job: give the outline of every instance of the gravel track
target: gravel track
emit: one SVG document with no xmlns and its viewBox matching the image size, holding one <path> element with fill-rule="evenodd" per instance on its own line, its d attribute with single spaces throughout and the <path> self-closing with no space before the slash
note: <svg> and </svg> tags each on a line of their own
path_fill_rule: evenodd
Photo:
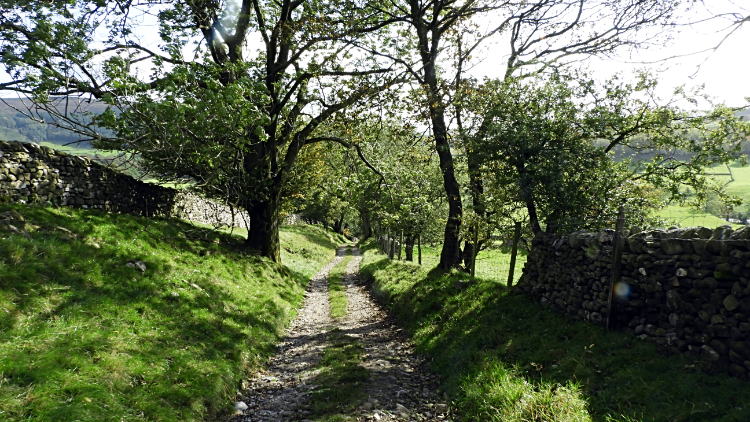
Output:
<svg viewBox="0 0 750 422">
<path fill-rule="evenodd" d="M 234 403 L 237 413 L 231 422 L 254 422 L 313 421 L 309 407 L 310 394 L 317 386 L 310 382 L 318 373 L 316 367 L 328 342 L 328 333 L 336 327 L 345 335 L 358 339 L 365 349 L 364 361 L 360 364 L 370 372 L 370 377 L 362 389 L 368 398 L 342 420 L 363 421 L 447 421 L 451 419 L 444 399 L 436 393 L 437 379 L 427 371 L 426 365 L 415 354 L 407 336 L 373 300 L 359 276 L 359 267 L 362 259 L 359 249 L 352 247 L 353 256 L 346 269 L 343 282 L 346 287 L 348 315 L 339 321 L 331 320 L 327 277 L 332 268 L 339 263 L 345 254 L 346 246 L 341 246 L 334 258 L 311 279 L 302 308 L 266 369 L 247 382 L 246 389 L 239 394 L 240 401 Z"/>
</svg>

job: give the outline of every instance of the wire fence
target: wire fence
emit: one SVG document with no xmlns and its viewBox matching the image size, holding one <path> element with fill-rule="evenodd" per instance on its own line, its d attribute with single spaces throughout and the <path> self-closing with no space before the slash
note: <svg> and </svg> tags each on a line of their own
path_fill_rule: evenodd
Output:
<svg viewBox="0 0 750 422">
<path fill-rule="evenodd" d="M 493 236 L 488 239 L 482 239 L 480 243 L 480 250 L 473 256 L 473 241 L 463 242 L 457 253 L 459 261 L 455 267 L 469 276 L 479 279 L 496 281 L 503 284 L 515 285 L 520 277 L 528 254 L 527 242 L 520 236 L 516 239 Z M 384 235 L 379 238 L 380 250 L 394 260 L 409 261 L 428 268 L 435 268 L 440 262 L 440 258 L 444 248 L 444 243 L 437 241 L 428 241 L 423 243 L 419 237 L 415 238 L 413 245 L 408 245 L 400 238 Z M 446 251 L 452 256 L 456 256 L 456 251 Z M 472 266 L 472 257 L 475 262 Z"/>
</svg>

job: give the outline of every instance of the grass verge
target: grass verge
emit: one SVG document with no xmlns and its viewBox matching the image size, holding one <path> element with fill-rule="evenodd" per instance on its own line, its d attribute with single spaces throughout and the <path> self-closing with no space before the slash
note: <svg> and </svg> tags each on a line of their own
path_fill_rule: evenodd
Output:
<svg viewBox="0 0 750 422">
<path fill-rule="evenodd" d="M 0 216 L 9 212 L 21 215 L 25 222 L 14 216 L 13 225 L 29 234 L 12 233 L 0 223 L 0 421 L 149 421 L 166 420 L 199 421 L 220 418 L 231 410 L 231 403 L 243 380 L 273 352 L 275 342 L 303 299 L 304 286 L 317 269 L 331 259 L 339 240 L 317 227 L 298 226 L 281 229 L 283 268 L 242 252 L 241 239 L 174 220 L 142 218 L 82 210 L 0 205 Z M 145 272 L 127 263 L 135 261 L 145 262 Z"/>
<path fill-rule="evenodd" d="M 509 274 L 511 251 L 511 247 L 504 247 L 496 246 L 489 249 L 481 251 L 477 257 L 476 266 L 476 277 L 482 278 L 488 280 L 494 280 L 506 284 L 508 280 Z M 434 268 L 439 262 L 442 245 L 431 245 L 427 244 L 422 246 L 422 263 L 425 268 Z M 513 284 L 517 283 L 522 273 L 522 270 L 527 258 L 528 253 L 524 248 L 519 248 L 515 265 Z"/>
<path fill-rule="evenodd" d="M 344 318 L 347 314 L 347 305 L 346 290 L 343 284 L 343 278 L 348 264 L 352 257 L 351 252 L 351 248 L 347 248 L 345 256 L 330 272 L 328 278 L 329 297 L 332 319 L 337 320 Z"/>
<path fill-rule="evenodd" d="M 505 289 L 502 283 L 480 279 L 464 289 L 457 288 L 455 281 L 466 277 L 461 274 L 447 274 L 406 263 L 390 261 L 378 251 L 375 243 L 362 245 L 364 256 L 361 273 L 372 285 L 373 291 L 393 312 L 411 333 L 419 351 L 431 357 L 432 367 L 443 378 L 443 387 L 466 420 L 497 421 L 745 421 L 750 420 L 750 390 L 746 382 L 723 375 L 713 375 L 696 369 L 701 364 L 681 355 L 667 356 L 663 350 L 622 333 L 608 332 L 585 322 L 575 322 L 538 306 L 524 296 Z"/>
<path fill-rule="evenodd" d="M 362 390 L 363 384 L 369 377 L 369 372 L 359 364 L 363 361 L 364 349 L 358 340 L 343 333 L 338 329 L 334 329 L 329 334 L 328 345 L 325 350 L 318 369 L 319 373 L 311 382 L 319 386 L 312 394 L 310 402 L 311 418 L 316 421 L 325 422 L 344 421 L 352 419 L 343 415 L 354 410 L 361 402 L 365 396 Z"/>
</svg>

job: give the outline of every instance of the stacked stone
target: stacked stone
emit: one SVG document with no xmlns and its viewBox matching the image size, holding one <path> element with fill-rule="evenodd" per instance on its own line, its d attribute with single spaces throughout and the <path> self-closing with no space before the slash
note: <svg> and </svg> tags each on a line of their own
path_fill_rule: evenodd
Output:
<svg viewBox="0 0 750 422">
<path fill-rule="evenodd" d="M 32 149 L 32 154 L 21 144 L 17 142 L 8 143 L 0 141 L 0 195 L 8 201 L 17 202 L 21 200 L 36 201 L 45 201 L 52 197 L 62 195 L 63 191 L 60 185 L 59 173 L 56 169 L 52 168 L 44 161 L 36 158 L 37 149 Z M 36 147 L 43 154 L 50 155 L 53 151 L 47 147 Z"/>
<path fill-rule="evenodd" d="M 250 220 L 249 214 L 245 211 L 235 208 L 233 213 L 231 208 L 225 205 L 211 201 L 191 192 L 180 191 L 175 198 L 175 204 L 171 210 L 172 216 L 191 221 L 199 222 L 216 226 L 239 227 L 245 228 Z"/>
<path fill-rule="evenodd" d="M 750 368 L 750 226 L 734 231 L 729 225 L 715 229 L 693 228 L 643 231 L 636 227 L 626 231 L 623 246 L 621 283 L 615 286 L 612 317 L 615 327 L 676 352 L 698 355 L 714 368 L 748 380 Z M 599 233 L 541 234 L 535 237 L 520 283 L 521 288 L 541 304 L 558 309 L 568 315 L 603 325 L 607 316 L 610 280 L 612 275 L 614 231 L 606 230 Z"/>
<path fill-rule="evenodd" d="M 215 203 L 197 195 L 142 182 L 92 161 L 84 157 L 71 156 L 63 152 L 33 144 L 0 141 L 0 198 L 3 202 L 26 203 L 49 203 L 53 205 L 81 208 L 90 208 L 149 217 L 162 216 L 183 218 L 191 221 L 218 226 L 232 225 L 244 227 L 249 218 L 246 213 L 236 213 L 233 221 L 231 209 L 225 205 Z"/>
</svg>

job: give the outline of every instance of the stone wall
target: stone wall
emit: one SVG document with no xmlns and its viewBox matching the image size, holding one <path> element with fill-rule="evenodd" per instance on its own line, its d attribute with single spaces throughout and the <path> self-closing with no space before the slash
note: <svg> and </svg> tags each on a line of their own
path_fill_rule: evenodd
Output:
<svg viewBox="0 0 750 422">
<path fill-rule="evenodd" d="M 83 157 L 78 157 L 34 144 L 0 141 L 0 197 L 9 202 L 42 203 L 80 208 L 87 208 L 152 217 L 157 216 L 175 217 L 216 226 L 228 226 L 232 224 L 232 213 L 228 206 L 210 201 L 191 193 L 142 182 Z M 236 212 L 234 226 L 244 227 L 249 218 L 246 213 Z"/>
<path fill-rule="evenodd" d="M 689 354 L 703 360 L 710 368 L 747 379 L 750 371 L 750 226 L 734 230 L 727 225 L 715 229 L 699 228 L 641 231 L 637 228 L 627 230 L 623 239 L 622 272 L 621 282 L 614 286 L 612 321 L 615 329 L 621 330 L 674 351 Z M 541 234 L 534 238 L 519 286 L 536 301 L 573 317 L 604 325 L 608 308 L 609 288 L 613 264 L 613 230 L 606 230 L 599 233 Z"/>
</svg>

